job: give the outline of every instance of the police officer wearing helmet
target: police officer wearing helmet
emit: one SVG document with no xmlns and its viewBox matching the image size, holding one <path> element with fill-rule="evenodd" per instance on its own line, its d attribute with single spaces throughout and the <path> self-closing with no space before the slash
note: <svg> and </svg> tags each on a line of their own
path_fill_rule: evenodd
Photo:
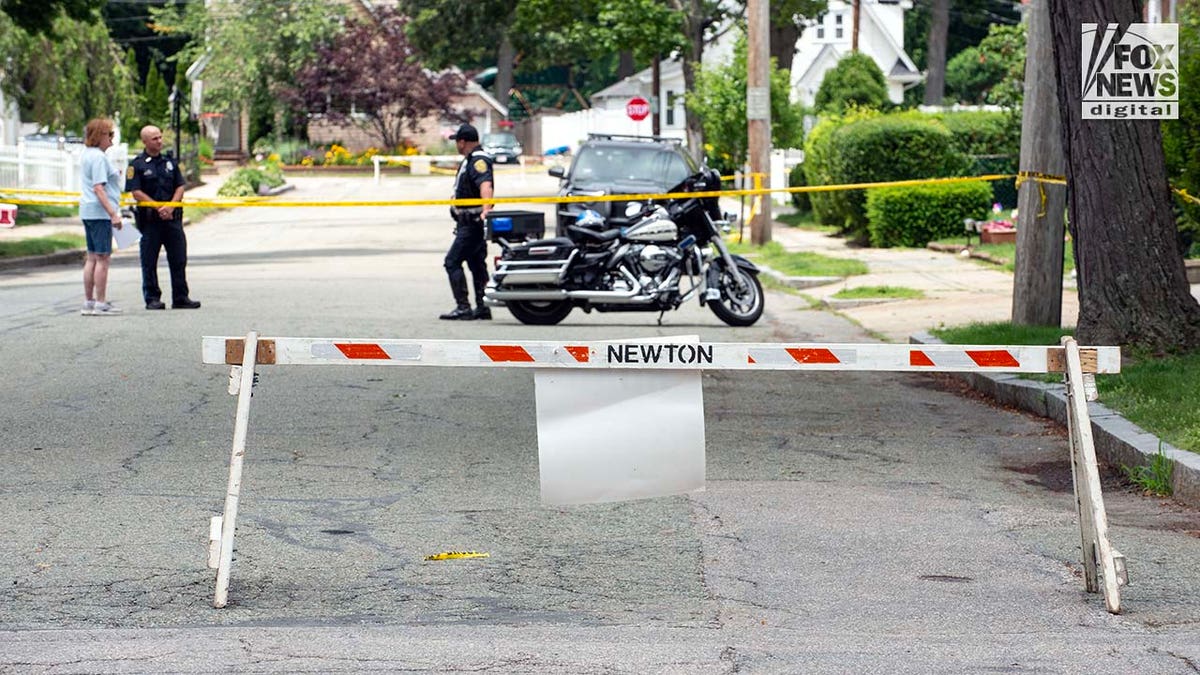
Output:
<svg viewBox="0 0 1200 675">
<path fill-rule="evenodd" d="M 456 304 L 455 309 L 438 317 L 444 320 L 492 319 L 490 310 L 484 303 L 484 291 L 488 278 L 486 261 L 487 245 L 484 233 L 484 219 L 492 207 L 491 203 L 480 206 L 451 206 L 451 213 L 455 220 L 455 238 L 443 261 Z M 462 124 L 450 138 L 455 141 L 458 153 L 464 156 L 457 173 L 453 199 L 491 199 L 494 195 L 493 187 L 492 158 L 480 147 L 478 130 L 469 124 Z M 477 307 L 472 311 L 463 266 L 464 261 L 471 271 Z"/>
<path fill-rule="evenodd" d="M 185 273 L 187 248 L 183 227 L 181 208 L 168 206 L 140 206 L 135 209 L 135 222 L 141 234 L 140 247 L 144 299 L 147 310 L 160 310 L 166 307 L 161 300 L 162 291 L 158 283 L 157 267 L 160 249 L 165 247 L 171 280 L 172 304 L 173 309 L 195 309 L 200 307 L 200 302 L 190 299 Z M 161 130 L 154 126 L 146 126 L 139 133 L 145 150 L 132 161 L 127 170 L 126 188 L 137 201 L 178 202 L 183 198 L 185 182 L 177 163 L 172 157 L 162 155 L 163 139 Z"/>
</svg>

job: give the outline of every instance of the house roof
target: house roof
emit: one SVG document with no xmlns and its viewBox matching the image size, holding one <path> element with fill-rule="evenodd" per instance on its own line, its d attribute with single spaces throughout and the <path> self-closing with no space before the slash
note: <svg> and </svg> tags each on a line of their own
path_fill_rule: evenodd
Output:
<svg viewBox="0 0 1200 675">
<path fill-rule="evenodd" d="M 883 36 L 886 42 L 897 55 L 899 60 L 907 70 L 914 73 L 918 72 L 918 70 L 902 45 L 898 43 L 893 35 L 885 29 L 883 23 L 878 15 L 875 11 L 871 3 L 861 3 L 860 13 L 865 14 L 878 29 Z"/>
<path fill-rule="evenodd" d="M 819 66 L 819 65 L 830 57 L 833 58 L 834 63 L 841 58 L 841 52 L 831 43 L 825 43 L 815 57 L 810 61 L 809 65 L 801 75 L 800 81 L 806 80 Z"/>
</svg>

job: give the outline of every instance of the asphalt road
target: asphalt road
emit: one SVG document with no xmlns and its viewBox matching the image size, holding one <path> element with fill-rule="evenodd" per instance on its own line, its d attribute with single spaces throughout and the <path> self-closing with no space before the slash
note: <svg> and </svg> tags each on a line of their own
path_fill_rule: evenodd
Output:
<svg viewBox="0 0 1200 675">
<path fill-rule="evenodd" d="M 451 235 L 444 207 L 413 208 L 245 209 L 215 215 L 190 228 L 189 280 L 200 311 L 144 312 L 135 255 L 116 255 L 109 295 L 127 311 L 122 317 L 81 317 L 79 270 L 59 267 L 0 273 L 0 672 L 76 673 L 279 672 L 793 673 L 1130 672 L 1193 673 L 1200 669 L 1200 526 L 1197 514 L 1106 481 L 1113 542 L 1128 558 L 1133 585 L 1124 590 L 1125 615 L 1109 616 L 1100 596 L 1084 593 L 1065 435 L 1050 423 L 974 400 L 937 377 L 888 374 L 705 373 L 708 490 L 697 495 L 564 508 L 540 505 L 531 371 L 455 368 L 261 368 L 252 409 L 229 608 L 211 608 L 214 574 L 205 565 L 209 518 L 222 510 L 235 400 L 226 394 L 228 369 L 200 363 L 200 337 L 260 331 L 264 336 L 586 340 L 698 334 L 703 341 L 869 341 L 857 326 L 789 295 L 770 293 L 765 318 L 751 329 L 732 329 L 698 306 L 667 315 L 574 313 L 559 327 L 527 327 L 500 309 L 492 322 L 441 322 L 435 317 L 452 306 L 440 262 Z M 299 178 L 291 199 L 436 198 L 449 195 L 451 177 L 389 178 L 378 188 L 367 178 Z M 500 195 L 545 194 L 551 182 L 509 175 Z M 485 550 L 489 558 L 430 562 L 424 556 L 446 550 Z"/>
</svg>

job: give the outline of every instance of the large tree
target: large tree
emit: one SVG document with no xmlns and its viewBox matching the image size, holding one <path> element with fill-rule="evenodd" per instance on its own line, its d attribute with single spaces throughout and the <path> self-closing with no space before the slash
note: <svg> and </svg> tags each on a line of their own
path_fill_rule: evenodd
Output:
<svg viewBox="0 0 1200 675">
<path fill-rule="evenodd" d="M 495 98 L 507 104 L 514 79 L 513 73 L 522 36 L 532 39 L 547 37 L 541 35 L 523 36 L 511 30 L 519 4 L 514 0 L 480 0 L 468 3 L 457 0 L 401 0 L 399 7 L 409 18 L 407 33 L 409 42 L 425 56 L 427 65 L 434 68 L 454 66 L 467 70 L 493 65 L 498 68 L 493 87 Z"/>
<path fill-rule="evenodd" d="M 47 33 L 28 33 L 14 26 L 8 16 L 0 15 L 0 62 L 6 63 L 0 84 L 6 94 L 17 101 L 25 118 L 55 130 L 81 130 L 88 119 L 95 117 L 133 114 L 137 110 L 133 75 L 129 72 L 123 56 L 96 15 L 90 15 L 83 21 L 73 19 L 60 12 Z"/>
<path fill-rule="evenodd" d="M 1084 23 L 1128 25 L 1141 20 L 1140 3 L 1129 0 L 1050 0 L 1051 19 L 1064 153 L 1067 157 L 1068 212 L 1077 268 L 1080 309 L 1077 334 L 1082 343 L 1136 346 L 1167 352 L 1200 350 L 1200 305 L 1190 293 L 1181 256 L 1176 245 L 1176 227 L 1167 177 L 1159 123 L 1154 120 L 1082 119 L 1082 27 Z"/>
<path fill-rule="evenodd" d="M 394 148 L 400 145 L 406 132 L 417 131 L 421 122 L 428 116 L 435 113 L 452 119 L 461 118 L 461 112 L 454 108 L 454 98 L 462 92 L 465 83 L 459 75 L 447 72 L 436 75 L 425 68 L 406 36 L 405 27 L 407 20 L 393 9 L 380 8 L 371 21 L 353 21 L 329 44 L 318 48 L 314 58 L 296 74 L 296 88 L 290 91 L 290 96 L 312 114 L 320 114 L 334 123 L 356 123 L 374 132 L 384 147 Z"/>
<path fill-rule="evenodd" d="M 245 105 L 263 93 L 278 106 L 273 114 L 280 120 L 294 111 L 287 110 L 283 92 L 294 88 L 296 72 L 312 58 L 317 45 L 325 43 L 342 30 L 345 5 L 324 0 L 240 0 L 236 2 L 195 2 L 150 9 L 155 30 L 161 34 L 190 36 L 191 40 L 175 56 L 177 71 L 203 57 L 209 60 L 203 72 L 205 109 L 219 111 Z"/>
</svg>

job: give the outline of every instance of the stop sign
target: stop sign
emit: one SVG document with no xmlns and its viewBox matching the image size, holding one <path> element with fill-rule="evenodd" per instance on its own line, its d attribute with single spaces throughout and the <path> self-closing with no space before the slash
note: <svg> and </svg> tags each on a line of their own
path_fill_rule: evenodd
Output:
<svg viewBox="0 0 1200 675">
<path fill-rule="evenodd" d="M 626 106 L 627 115 L 634 121 L 641 121 L 648 117 L 651 111 L 649 102 L 641 97 L 635 97 L 630 99 Z"/>
</svg>

